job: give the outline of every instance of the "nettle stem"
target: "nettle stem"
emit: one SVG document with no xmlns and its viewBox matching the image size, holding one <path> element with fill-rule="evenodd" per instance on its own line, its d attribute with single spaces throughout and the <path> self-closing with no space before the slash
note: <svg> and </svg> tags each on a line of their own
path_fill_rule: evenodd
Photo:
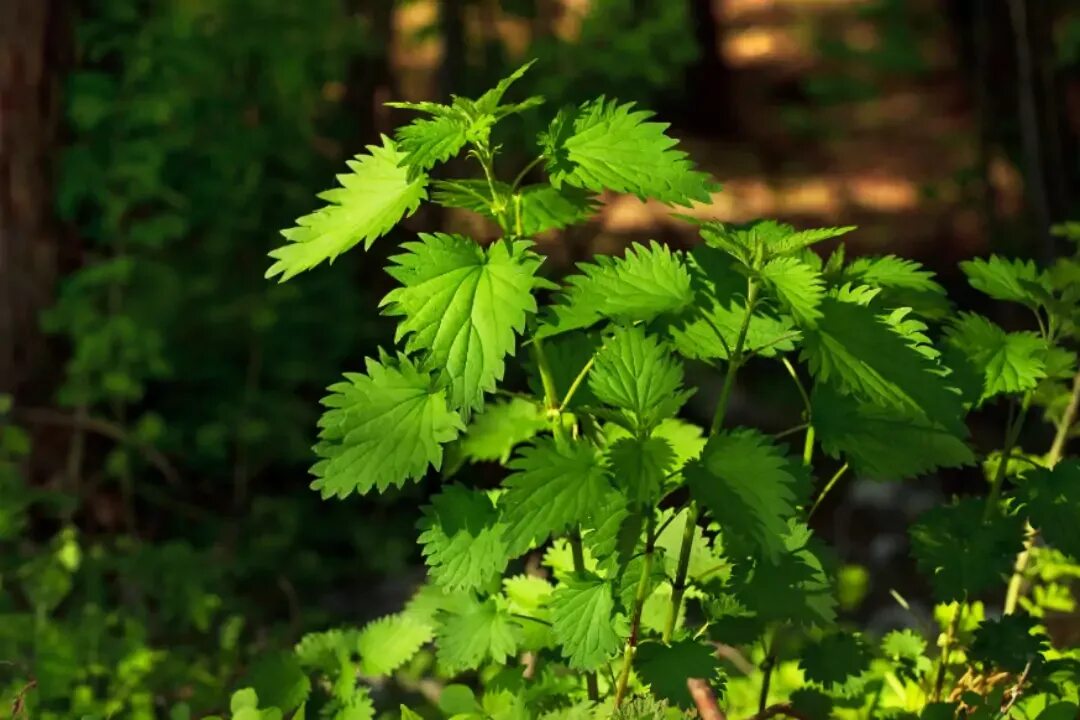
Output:
<svg viewBox="0 0 1080 720">
<path fill-rule="evenodd" d="M 1062 459 L 1069 434 L 1077 418 L 1078 410 L 1080 410 L 1080 371 L 1074 377 L 1071 395 L 1058 425 L 1050 448 L 1045 459 L 1046 466 L 1052 469 Z M 1013 614 L 1018 606 L 1021 594 L 1024 574 L 1030 561 L 1031 553 L 1037 539 L 1037 532 L 1029 524 L 1026 528 L 1023 550 L 1018 554 L 1008 586 L 1003 611 L 1005 615 Z"/>
<path fill-rule="evenodd" d="M 584 552 L 580 530 L 576 526 L 570 533 L 568 538 L 571 549 L 574 567 L 574 571 L 577 576 L 584 576 L 586 572 L 586 567 L 584 557 Z M 591 702 L 599 702 L 599 694 L 597 677 L 594 672 L 585 672 L 587 696 Z"/>
<path fill-rule="evenodd" d="M 715 435 L 723 426 L 738 371 L 744 361 L 744 348 L 753 311 L 757 301 L 758 286 L 752 277 L 748 279 L 745 311 L 735 345 L 732 351 L 711 426 L 710 435 Z M 696 502 L 690 500 L 686 511 L 687 515 L 679 555 L 675 578 L 672 584 L 672 599 L 663 634 L 663 639 L 666 644 L 671 642 L 686 589 L 689 563 L 699 511 Z"/>
<path fill-rule="evenodd" d="M 961 616 L 965 608 L 966 597 L 964 601 L 958 602 L 956 611 L 952 616 L 947 626 L 941 647 L 941 651 L 931 701 L 938 702 L 941 698 L 948 666 L 948 661 L 956 633 L 959 626 Z"/>
<path fill-rule="evenodd" d="M 983 522 L 990 520 L 996 513 L 1008 466 L 1008 462 L 1019 438 L 1031 400 L 1031 393 L 1027 392 L 1023 397 L 1019 409 L 1014 408 L 1010 415 L 1005 441 L 1001 454 L 1001 458 L 993 476 L 983 515 Z"/>
<path fill-rule="evenodd" d="M 568 440 L 562 422 L 561 404 L 558 400 L 554 377 L 540 339 L 534 336 L 532 344 L 534 355 L 540 375 L 545 397 L 545 403 L 556 441 L 562 444 Z M 586 572 L 583 546 L 580 529 L 576 527 L 567 535 L 571 549 L 575 575 L 584 576 Z M 595 702 L 599 701 L 599 692 L 596 674 L 588 671 L 585 675 L 587 694 L 590 701 Z"/>
<path fill-rule="evenodd" d="M 614 708 L 619 708 L 625 695 L 639 636 L 643 607 L 649 592 L 656 536 L 655 529 L 655 515 L 650 512 L 647 522 L 646 533 L 646 542 L 643 558 L 643 564 L 633 603 L 629 637 L 625 648 L 622 667 L 616 685 Z"/>
</svg>

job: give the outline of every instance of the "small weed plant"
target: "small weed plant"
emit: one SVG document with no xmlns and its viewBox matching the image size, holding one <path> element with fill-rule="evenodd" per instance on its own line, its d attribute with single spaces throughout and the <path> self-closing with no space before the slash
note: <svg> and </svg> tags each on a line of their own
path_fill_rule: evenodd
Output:
<svg viewBox="0 0 1080 720">
<path fill-rule="evenodd" d="M 653 242 L 582 263 L 558 284 L 547 277 L 534 237 L 585 222 L 597 212 L 600 194 L 622 193 L 686 209 L 718 190 L 646 111 L 602 97 L 558 112 L 537 139 L 536 159 L 504 180 L 496 138 L 513 115 L 538 112 L 540 97 L 511 102 L 506 95 L 527 65 L 476 99 L 395 104 L 419 116 L 354 160 L 319 208 L 286 231 L 266 276 L 286 281 L 362 244 L 365 250 L 426 201 L 484 215 L 501 235 L 487 244 L 456 234 L 421 234 L 390 257 L 387 271 L 397 284 L 379 307 L 397 322 L 396 343 L 330 387 L 319 428 L 312 487 L 328 499 L 387 492 L 426 479 L 439 487 L 416 517 L 428 581 L 401 611 L 365 626 L 309 634 L 289 653 L 265 657 L 233 702 L 234 717 L 419 718 L 767 718 L 1076 718 L 1080 655 L 1075 643 L 1055 641 L 1053 619 L 1076 609 L 1070 581 L 1080 575 L 1080 463 L 1064 451 L 1076 428 L 1080 259 L 1074 254 L 1048 268 L 995 256 L 961 264 L 974 290 L 1022 309 L 1031 329 L 1006 330 L 982 315 L 956 310 L 930 272 L 898 256 L 845 258 L 842 244 L 825 260 L 813 246 L 852 231 L 850 227 L 799 230 L 767 219 L 741 226 L 693 219 L 702 241 L 686 253 Z M 966 465 L 984 469 L 988 491 L 930 509 L 910 529 L 911 550 L 935 597 L 934 628 L 912 612 L 912 626 L 874 637 L 838 621 L 835 562 L 807 524 L 824 496 L 849 473 L 888 483 Z M 776 435 L 732 422 L 731 403 L 742 369 L 754 363 L 777 363 L 804 407 L 790 429 Z M 1009 410 L 999 450 L 977 451 L 969 440 L 967 416 L 999 403 Z M 433 169 L 459 154 L 475 160 L 476 178 L 435 179 Z M 717 367 L 723 383 L 707 393 L 688 384 L 685 364 Z M 1023 449 L 1024 430 L 1041 421 L 1049 424 L 1047 448 Z M 684 408 L 696 391 L 695 408 L 708 405 L 712 421 L 695 425 Z M 392 678 L 405 689 L 406 703 L 380 707 Z M 506 469 L 497 485 L 473 467 L 496 462 Z M 1080 226 L 1066 224 L 1059 233 L 1078 241 Z"/>
</svg>

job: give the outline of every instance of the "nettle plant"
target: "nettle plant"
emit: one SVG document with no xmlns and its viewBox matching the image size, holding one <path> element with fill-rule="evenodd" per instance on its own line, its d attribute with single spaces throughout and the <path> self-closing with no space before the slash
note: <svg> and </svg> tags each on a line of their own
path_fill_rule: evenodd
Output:
<svg viewBox="0 0 1080 720">
<path fill-rule="evenodd" d="M 320 427 L 313 486 L 326 498 L 383 492 L 441 471 L 440 488 L 418 517 L 428 582 L 402 611 L 366 626 L 307 635 L 292 654 L 267 660 L 233 702 L 237 717 L 269 717 L 294 711 L 343 718 L 373 717 L 374 678 L 435 675 L 444 685 L 434 704 L 399 711 L 462 718 L 659 718 L 697 712 L 704 717 L 831 717 L 1075 716 L 1076 650 L 1050 649 L 1041 616 L 1072 601 L 1065 579 L 1080 555 L 1080 463 L 1061 459 L 1076 416 L 1075 354 L 1079 262 L 1074 258 L 1045 273 L 1028 263 L 992 258 L 964 265 L 973 285 L 993 297 L 1032 308 L 1039 331 L 1008 332 L 978 314 L 952 314 L 943 290 L 919 264 L 892 256 L 845 260 L 842 247 L 824 261 L 811 248 L 852 228 L 797 230 L 769 220 L 738 226 L 696 221 L 703 241 L 687 253 L 652 243 L 583 263 L 559 285 L 544 277 L 532 236 L 585 221 L 596 212 L 599 193 L 627 193 L 679 207 L 707 200 L 715 187 L 647 112 L 603 98 L 559 111 L 538 139 L 540 154 L 509 183 L 498 178 L 492 130 L 502 119 L 540 106 L 538 98 L 507 104 L 503 96 L 527 65 L 476 100 L 395 105 L 423 115 L 352 162 L 323 208 L 298 220 L 267 274 L 286 280 L 364 242 L 365 249 L 426 200 L 479 213 L 495 222 L 502 236 L 486 245 L 454 234 L 422 234 L 390 259 L 387 271 L 399 284 L 380 304 L 397 322 L 397 351 L 383 351 L 330 389 Z M 914 553 L 937 593 L 940 633 L 903 629 L 874 640 L 837 623 L 833 563 L 806 523 L 820 501 L 848 470 L 888 482 L 980 461 L 967 441 L 966 413 L 1002 397 L 1012 406 L 1003 451 L 986 456 L 990 493 L 931 510 L 912 529 Z M 730 423 L 729 407 L 740 369 L 757 362 L 778 363 L 806 406 L 799 424 L 779 437 Z M 686 360 L 718 367 L 724 377 L 706 427 L 679 416 L 692 393 L 683 371 Z M 1038 404 L 1059 429 L 1048 457 L 1022 454 L 1018 445 L 1024 418 Z M 483 171 L 478 179 L 433 179 L 431 168 L 465 152 Z M 987 620 L 980 599 L 1005 587 L 1013 574 L 1005 616 Z M 477 482 L 471 465 L 494 462 L 508 470 L 497 486 Z M 935 347 L 928 323 L 948 317 L 943 342 Z M 820 484 L 812 478 L 815 465 L 830 468 Z M 506 372 L 515 355 L 523 372 Z M 544 181 L 524 183 L 540 167 Z"/>
</svg>

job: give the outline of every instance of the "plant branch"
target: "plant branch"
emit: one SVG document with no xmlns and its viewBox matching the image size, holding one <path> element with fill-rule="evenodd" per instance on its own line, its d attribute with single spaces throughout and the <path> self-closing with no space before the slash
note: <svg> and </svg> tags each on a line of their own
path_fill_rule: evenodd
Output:
<svg viewBox="0 0 1080 720">
<path fill-rule="evenodd" d="M 1031 401 L 1031 392 L 1024 394 L 1019 410 L 1013 407 L 1010 416 L 1004 445 L 1001 455 L 1002 459 L 997 466 L 986 501 L 983 516 L 983 522 L 987 521 L 995 514 L 1007 471 L 1008 463 L 1007 459 L 1012 453 L 1021 432 L 1029 405 Z"/>
<path fill-rule="evenodd" d="M 1005 706 L 1000 711 L 998 717 L 1008 717 L 1011 710 L 1021 695 L 1023 688 L 1031 669 L 1031 662 L 1029 661 L 1024 668 L 1013 688 L 1009 699 Z"/>
<path fill-rule="evenodd" d="M 771 648 L 761 666 L 763 676 L 758 705 L 758 717 L 762 717 L 766 711 L 767 707 L 768 697 L 771 683 L 771 679 L 776 662 L 776 657 L 774 652 Z"/>
<path fill-rule="evenodd" d="M 624 653 L 623 664 L 616 685 L 614 704 L 616 710 L 620 707 L 625 694 L 637 645 L 643 607 L 648 595 L 653 561 L 655 538 L 655 517 L 653 513 L 649 513 L 646 530 L 646 543 L 644 555 L 644 560 L 633 603 L 629 635 Z"/>
<path fill-rule="evenodd" d="M 594 365 L 596 358 L 595 353 L 586 363 L 570 385 L 559 406 L 559 410 L 563 412 L 573 397 Z"/>
<path fill-rule="evenodd" d="M 544 155 L 539 155 L 527 164 L 517 175 L 511 185 L 511 193 L 515 193 L 528 174 L 531 171 L 544 160 Z"/>
<path fill-rule="evenodd" d="M 575 575 L 584 576 L 586 569 L 584 554 L 580 529 L 575 527 L 569 535 L 569 541 L 571 548 Z M 588 671 L 585 675 L 588 699 L 592 702 L 598 702 L 599 698 L 599 694 L 596 674 Z"/>
<path fill-rule="evenodd" d="M 826 484 L 812 506 L 807 516 L 808 521 L 811 516 L 812 517 L 826 496 L 846 472 L 849 468 L 848 463 L 844 463 L 834 474 Z"/>
<path fill-rule="evenodd" d="M 736 376 L 743 359 L 743 351 L 752 313 L 757 300 L 757 286 L 753 278 L 748 278 L 745 312 L 733 351 L 730 357 L 726 374 L 711 426 L 710 435 L 715 435 L 723 425 Z M 699 510 L 692 499 L 687 507 L 687 514 L 672 591 L 671 603 L 663 635 L 664 642 L 671 642 L 686 588 L 686 580 Z"/>
<path fill-rule="evenodd" d="M 782 362 L 797 388 L 804 405 L 804 414 L 806 422 L 806 433 L 803 451 L 803 464 L 809 468 L 812 460 L 815 437 L 815 430 L 812 424 L 812 405 L 810 397 L 795 368 L 787 357 L 781 357 Z"/>
<path fill-rule="evenodd" d="M 772 439 L 779 440 L 802 431 L 810 429 L 810 425 L 807 423 L 803 423 L 795 426 L 774 434 Z"/>
<path fill-rule="evenodd" d="M 104 419 L 78 415 L 73 415 L 47 408 L 16 408 L 12 415 L 17 419 L 30 424 L 60 426 L 93 433 L 113 440 L 120 444 L 129 445 L 138 449 L 146 461 L 156 469 L 171 485 L 178 486 L 182 483 L 180 474 L 167 458 L 159 451 L 151 446 L 135 438 L 121 426 Z"/>
<path fill-rule="evenodd" d="M 1058 425 L 1050 448 L 1045 459 L 1046 466 L 1052 469 L 1062 459 L 1069 434 L 1077 418 L 1078 409 L 1080 409 L 1080 371 L 1074 377 L 1071 395 Z M 1019 604 L 1024 574 L 1030 561 L 1031 553 L 1037 539 L 1037 533 L 1029 524 L 1026 528 L 1024 547 L 1017 556 L 1007 589 L 1003 612 L 1007 615 L 1014 613 Z"/>
<path fill-rule="evenodd" d="M 1047 466 L 1052 468 L 1061 460 L 1071 430 L 1076 421 L 1078 412 L 1080 408 L 1080 371 L 1074 377 L 1071 395 L 1056 430 L 1054 438 L 1046 458 Z"/>
<path fill-rule="evenodd" d="M 753 310 L 757 299 L 757 285 L 752 278 L 748 278 L 748 285 L 745 312 L 735 344 L 729 362 L 723 385 L 711 426 L 710 434 L 716 434 L 723 425 L 732 390 L 738 370 L 743 360 L 743 351 Z"/>
<path fill-rule="evenodd" d="M 675 576 L 672 586 L 672 593 L 671 602 L 662 637 L 665 643 L 670 643 L 673 636 L 686 587 L 686 582 L 695 531 L 697 526 L 698 509 L 696 503 L 692 499 L 686 510 L 686 517 Z"/>
<path fill-rule="evenodd" d="M 760 712 L 748 720 L 765 720 L 776 717 L 788 717 L 797 720 L 809 720 L 810 717 L 800 712 L 790 703 L 777 703 L 761 710 Z"/>
<path fill-rule="evenodd" d="M 720 709 L 715 696 L 710 686 L 704 679 L 696 678 L 687 678 L 688 689 L 700 716 L 701 720 L 727 720 L 725 713 Z"/>
<path fill-rule="evenodd" d="M 945 632 L 932 696 L 934 702 L 940 701 L 943 689 L 946 672 L 948 664 L 948 658 L 952 644 L 964 607 L 963 603 L 958 603 L 956 611 L 951 618 Z"/>
</svg>

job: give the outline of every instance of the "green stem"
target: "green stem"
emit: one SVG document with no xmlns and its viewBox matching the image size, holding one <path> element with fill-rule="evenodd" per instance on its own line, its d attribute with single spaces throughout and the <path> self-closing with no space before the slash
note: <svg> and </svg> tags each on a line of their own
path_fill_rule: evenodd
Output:
<svg viewBox="0 0 1080 720">
<path fill-rule="evenodd" d="M 654 529 L 655 525 L 655 517 L 651 512 L 647 522 L 643 567 L 637 587 L 633 604 L 629 638 L 624 651 L 623 664 L 616 685 L 614 708 L 619 708 L 625 695 L 638 640 L 643 607 L 648 595 L 653 560 L 655 539 Z"/>
<path fill-rule="evenodd" d="M 757 300 L 757 286 L 753 278 L 748 278 L 745 312 L 729 362 L 723 385 L 711 426 L 710 434 L 715 435 L 723 425 L 737 374 L 743 359 L 743 352 L 753 310 Z M 670 642 L 673 636 L 687 583 L 687 575 L 699 510 L 696 503 L 692 499 L 688 504 L 686 522 L 681 543 L 675 577 L 672 586 L 672 596 L 663 636 L 664 642 Z"/>
<path fill-rule="evenodd" d="M 761 668 L 763 675 L 762 685 L 759 698 L 758 709 L 759 716 L 763 716 L 769 703 L 767 703 L 771 683 L 771 679 L 776 662 L 776 655 L 770 650 L 762 664 Z"/>
<path fill-rule="evenodd" d="M 1037 538 L 1037 532 L 1030 524 L 1026 524 L 1024 545 L 1021 551 L 1017 556 L 1007 589 L 1003 612 L 1006 616 L 1014 613 L 1019 604 L 1023 583 L 1023 578 L 1029 562 L 1031 553 Z"/>
<path fill-rule="evenodd" d="M 996 512 L 1008 466 L 1008 458 L 1010 457 L 1021 432 L 1026 414 L 1031 401 L 1031 392 L 1024 394 L 1020 409 L 1011 415 L 1006 434 L 1005 444 L 1002 450 L 1001 457 L 993 477 L 983 513 L 983 522 L 990 520 Z"/>
<path fill-rule="evenodd" d="M 557 391 L 555 385 L 553 373 L 543 348 L 542 341 L 534 336 L 532 343 L 532 348 L 536 364 L 541 377 L 541 382 L 544 392 L 544 399 L 548 417 L 551 424 L 553 434 L 557 442 L 561 443 L 566 440 L 566 434 L 562 424 L 562 415 L 557 397 Z"/>
<path fill-rule="evenodd" d="M 679 554 L 675 578 L 672 585 L 672 595 L 671 602 L 663 633 L 663 641 L 669 644 L 673 636 L 686 587 L 686 581 L 698 514 L 697 505 L 692 499 L 687 507 L 687 514 Z"/>
<path fill-rule="evenodd" d="M 531 170 L 544 160 L 544 156 L 540 155 L 535 158 L 522 169 L 516 177 L 511 185 L 511 192 L 515 193 L 520 185 Z"/>
<path fill-rule="evenodd" d="M 743 360 L 743 351 L 753 310 L 757 299 L 757 285 L 751 277 L 748 284 L 745 312 L 729 362 L 723 385 L 710 430 L 710 434 L 716 434 L 723 425 L 732 390 L 738 370 Z"/>
<path fill-rule="evenodd" d="M 794 382 L 804 405 L 804 416 L 807 423 L 806 435 L 804 440 L 803 457 L 803 464 L 808 467 L 811 465 L 815 438 L 815 431 L 812 422 L 812 405 L 810 397 L 795 368 L 787 357 L 781 358 L 783 365 Z"/>
<path fill-rule="evenodd" d="M 950 620 L 946 630 L 939 661 L 932 698 L 934 702 L 940 701 L 941 695 L 943 690 L 948 661 L 948 657 L 961 615 L 964 609 L 964 603 L 960 602 L 957 606 L 957 609 Z"/>
<path fill-rule="evenodd" d="M 579 373 L 575 378 L 568 389 L 559 406 L 559 410 L 564 410 L 568 405 L 570 401 L 581 385 L 594 364 L 596 359 L 595 353 L 587 362 Z"/>
<path fill-rule="evenodd" d="M 1047 464 L 1050 468 L 1058 463 L 1063 455 L 1070 431 L 1077 418 L 1078 410 L 1080 410 L 1080 371 L 1074 378 L 1071 396 L 1062 416 L 1046 459 Z"/>
<path fill-rule="evenodd" d="M 586 572 L 583 547 L 580 529 L 575 527 L 569 536 L 569 541 L 571 548 L 575 574 L 579 576 L 584 576 Z M 599 694 L 596 674 L 588 671 L 585 675 L 588 699 L 592 702 L 598 702 L 599 698 Z"/>
<path fill-rule="evenodd" d="M 1080 409 L 1080 371 L 1074 378 L 1071 395 L 1057 427 L 1053 441 L 1045 459 L 1046 466 L 1053 469 L 1063 456 L 1068 437 Z M 1013 614 L 1018 606 L 1021 594 L 1024 574 L 1030 561 L 1031 553 L 1037 538 L 1037 533 L 1029 524 L 1026 529 L 1024 547 L 1017 557 L 1007 590 L 1003 614 Z"/>
<path fill-rule="evenodd" d="M 849 468 L 848 463 L 844 463 L 826 484 L 811 508 L 807 516 L 807 520 L 812 517 L 826 496 L 837 483 Z"/>
<path fill-rule="evenodd" d="M 803 465 L 810 468 L 812 462 L 815 437 L 815 430 L 812 424 L 807 427 L 804 441 L 803 456 Z"/>
</svg>

